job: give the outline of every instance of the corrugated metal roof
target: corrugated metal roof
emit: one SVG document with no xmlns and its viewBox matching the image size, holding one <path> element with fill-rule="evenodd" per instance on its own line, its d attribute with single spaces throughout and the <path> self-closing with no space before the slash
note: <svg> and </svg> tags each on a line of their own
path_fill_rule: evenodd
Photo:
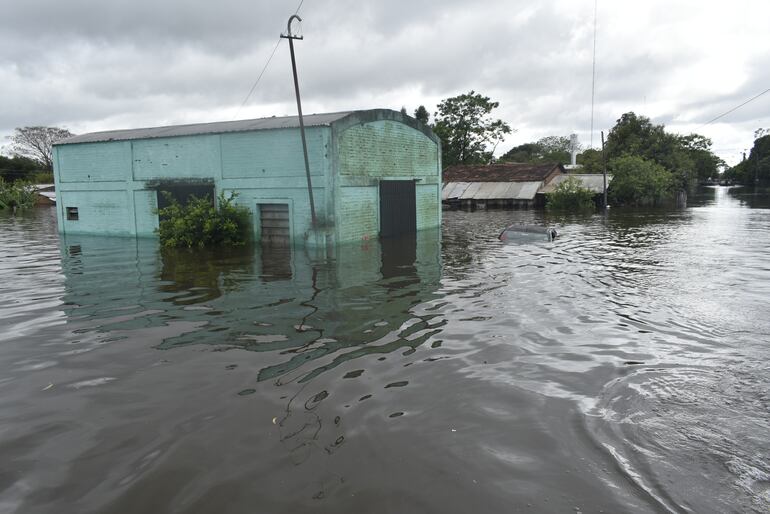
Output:
<svg viewBox="0 0 770 514">
<path fill-rule="evenodd" d="M 445 182 L 442 189 L 442 200 L 447 200 L 451 199 L 464 200 L 474 199 L 479 200 L 504 200 L 508 199 L 525 200 L 532 200 L 535 196 L 542 185 L 542 181 L 533 182 Z"/>
<path fill-rule="evenodd" d="M 234 132 L 240 132 L 299 127 L 298 116 L 286 116 L 284 117 L 270 117 L 257 119 L 169 126 L 107 131 L 90 133 L 71 137 L 58 142 L 56 145 L 96 142 L 143 139 Z M 355 111 L 346 111 L 334 113 L 311 114 L 303 116 L 304 126 L 325 126 L 349 115 Z"/>
<path fill-rule="evenodd" d="M 569 177 L 575 177 L 581 181 L 583 187 L 589 189 L 595 193 L 603 193 L 603 174 L 566 174 L 557 176 L 540 191 L 547 194 L 553 192 L 555 188 Z M 613 177 L 608 174 L 606 178 L 608 187 Z"/>
<path fill-rule="evenodd" d="M 442 171 L 443 182 L 525 182 L 542 181 L 555 171 L 563 172 L 563 166 L 554 163 L 546 164 L 511 163 L 501 163 L 489 165 L 453 165 Z"/>
<path fill-rule="evenodd" d="M 465 182 L 457 182 L 455 183 L 448 183 L 443 185 L 442 190 L 442 200 L 445 200 L 459 198 L 464 194 L 470 184 L 471 183 Z"/>
</svg>

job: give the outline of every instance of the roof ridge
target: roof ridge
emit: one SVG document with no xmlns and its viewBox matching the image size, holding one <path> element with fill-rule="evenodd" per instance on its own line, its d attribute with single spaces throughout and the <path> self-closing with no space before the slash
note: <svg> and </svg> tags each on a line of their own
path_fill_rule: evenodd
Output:
<svg viewBox="0 0 770 514">
<path fill-rule="evenodd" d="M 280 122 L 299 118 L 297 114 L 284 116 L 271 116 L 239 120 L 203 122 L 174 125 L 161 125 L 157 126 L 107 130 L 90 132 L 70 137 L 55 143 L 58 145 L 87 142 L 99 142 L 115 140 L 150 139 L 160 137 L 172 137 L 176 135 L 198 135 L 221 132 L 240 132 L 278 128 L 292 128 L 294 127 Z M 313 121 L 318 119 L 329 118 L 328 121 L 323 121 L 315 125 L 326 125 L 359 111 L 353 110 L 322 113 L 315 113 L 303 115 L 306 126 L 313 126 Z M 256 124 L 267 124 L 272 121 L 276 122 L 276 126 L 255 127 Z M 229 126 L 233 129 L 219 131 L 215 129 Z M 209 130 L 195 131 L 196 128 Z M 111 134 L 119 137 L 109 138 Z"/>
</svg>

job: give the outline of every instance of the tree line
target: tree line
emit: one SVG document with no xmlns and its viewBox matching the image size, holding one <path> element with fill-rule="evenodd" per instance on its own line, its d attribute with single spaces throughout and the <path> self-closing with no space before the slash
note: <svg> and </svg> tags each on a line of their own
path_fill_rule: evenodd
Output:
<svg viewBox="0 0 770 514">
<path fill-rule="evenodd" d="M 648 117 L 629 112 L 622 115 L 608 133 L 604 152 L 596 149 L 578 149 L 577 162 L 581 167 L 578 172 L 587 173 L 602 173 L 605 167 L 613 176 L 610 198 L 614 204 L 655 205 L 667 202 L 679 191 L 691 189 L 700 182 L 715 179 L 726 165 L 712 150 L 712 141 L 701 134 L 681 135 L 667 131 L 663 124 L 653 124 Z M 487 164 L 497 162 L 543 163 L 566 163 L 570 161 L 570 139 L 565 136 L 550 136 L 514 147 L 498 158 L 494 158 L 494 151 L 507 135 L 515 131 L 505 121 L 492 117 L 491 113 L 500 104 L 472 90 L 468 93 L 445 99 L 439 103 L 431 125 L 425 106 L 419 106 L 414 113 L 415 118 L 430 126 L 442 141 L 442 160 L 445 167 L 457 164 Z M 754 161 L 749 160 L 735 172 L 750 175 L 756 166 L 761 176 L 770 175 L 770 134 L 764 136 Z"/>
</svg>

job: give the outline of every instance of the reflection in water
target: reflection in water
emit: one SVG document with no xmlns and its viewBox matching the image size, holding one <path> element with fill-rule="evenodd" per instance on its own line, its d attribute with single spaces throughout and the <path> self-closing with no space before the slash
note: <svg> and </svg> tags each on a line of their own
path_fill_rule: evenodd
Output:
<svg viewBox="0 0 770 514">
<path fill-rule="evenodd" d="M 293 250 L 291 246 L 279 246 L 261 245 L 259 254 L 261 267 L 260 278 L 265 281 L 275 281 L 290 280 L 293 274 L 292 269 L 292 256 Z"/>
<path fill-rule="evenodd" d="M 446 212 L 442 238 L 431 232 L 406 241 L 368 241 L 323 255 L 296 248 L 277 251 L 257 247 L 225 252 L 159 252 L 155 240 L 72 237 L 59 242 L 54 217 L 41 210 L 24 217 L 0 217 L 0 357 L 4 365 L 0 371 L 0 511 L 14 512 L 254 512 L 348 512 L 553 512 L 768 511 L 770 488 L 768 399 L 770 312 L 770 211 L 749 203 L 734 189 L 716 187 L 691 196 L 686 210 L 612 210 L 607 215 L 558 216 L 536 211 Z M 496 240 L 501 228 L 514 223 L 556 226 L 560 238 L 506 246 Z"/>
<path fill-rule="evenodd" d="M 77 317 L 92 317 L 106 309 L 163 313 L 143 320 L 143 323 L 166 323 L 170 320 L 205 323 L 199 329 L 164 338 L 157 348 L 166 349 L 194 344 L 214 345 L 221 350 L 237 348 L 258 352 L 280 352 L 282 362 L 259 369 L 258 381 L 276 379 L 301 368 L 303 373 L 285 380 L 304 382 L 351 359 L 374 353 L 388 353 L 400 349 L 413 350 L 436 332 L 429 315 L 415 319 L 410 307 L 429 300 L 439 285 L 438 237 L 435 233 L 421 232 L 419 240 L 412 238 L 368 242 L 365 246 L 340 247 L 334 260 L 307 249 L 275 248 L 258 246 L 221 250 L 165 250 L 156 252 L 151 241 L 131 241 L 133 255 L 122 255 L 122 260 L 135 259 L 135 273 L 131 273 L 115 255 L 126 250 L 126 241 L 82 237 L 77 245 L 68 237 L 63 260 L 66 279 L 65 303 L 74 306 Z M 102 320 L 100 331 L 131 327 L 134 320 Z M 154 267 L 161 269 L 156 290 L 148 279 Z M 335 357 L 311 368 L 309 364 L 328 356 Z"/>
<path fill-rule="evenodd" d="M 770 191 L 767 187 L 742 186 L 728 188 L 727 190 L 728 194 L 739 201 L 742 206 L 758 209 L 770 209 Z"/>
<path fill-rule="evenodd" d="M 167 298 L 167 300 L 179 305 L 195 304 L 214 300 L 235 289 L 243 277 L 251 277 L 254 273 L 253 255 L 255 251 L 251 245 L 241 247 L 214 249 L 161 249 L 160 292 L 177 293 Z"/>
</svg>

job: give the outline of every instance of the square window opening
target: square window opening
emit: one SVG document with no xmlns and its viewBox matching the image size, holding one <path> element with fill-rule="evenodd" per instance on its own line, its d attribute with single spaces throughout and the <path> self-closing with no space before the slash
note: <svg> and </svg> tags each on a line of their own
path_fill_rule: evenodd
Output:
<svg viewBox="0 0 770 514">
<path fill-rule="evenodd" d="M 79 219 L 78 207 L 67 207 L 66 210 L 66 214 L 67 220 L 75 221 Z"/>
</svg>

